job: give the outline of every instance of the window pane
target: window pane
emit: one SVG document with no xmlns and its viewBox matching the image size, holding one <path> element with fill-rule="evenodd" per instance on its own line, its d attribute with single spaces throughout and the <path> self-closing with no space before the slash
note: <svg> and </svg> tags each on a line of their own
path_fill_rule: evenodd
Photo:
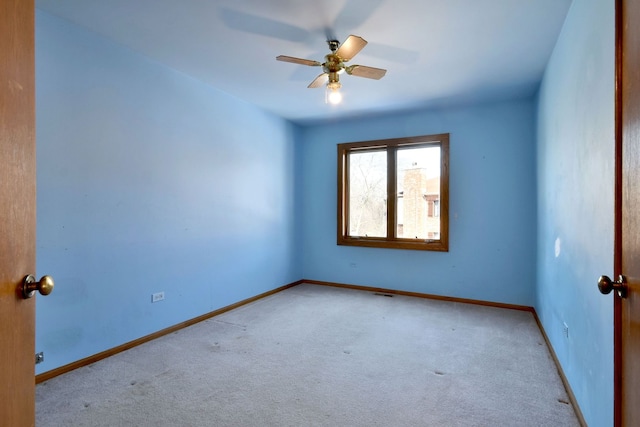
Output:
<svg viewBox="0 0 640 427">
<path fill-rule="evenodd" d="M 386 224 L 387 172 L 387 156 L 386 151 L 351 152 L 348 157 L 349 165 L 349 192 L 348 196 L 349 216 L 348 220 L 350 236 L 369 237 L 387 237 Z"/>
<path fill-rule="evenodd" d="M 440 213 L 439 209 L 440 197 L 440 147 L 421 147 L 419 148 L 401 148 L 397 150 L 396 185 L 397 191 L 396 208 L 397 238 L 428 240 L 433 239 L 440 239 Z"/>
</svg>

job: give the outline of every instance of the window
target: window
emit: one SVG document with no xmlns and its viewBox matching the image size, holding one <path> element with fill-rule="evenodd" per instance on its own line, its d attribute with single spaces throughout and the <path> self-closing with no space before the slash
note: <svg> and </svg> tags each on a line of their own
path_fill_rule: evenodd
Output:
<svg viewBox="0 0 640 427">
<path fill-rule="evenodd" d="M 448 193 L 449 134 L 441 134 L 394 139 L 338 144 L 338 227 L 337 244 L 344 245 L 423 250 L 448 251 Z"/>
</svg>

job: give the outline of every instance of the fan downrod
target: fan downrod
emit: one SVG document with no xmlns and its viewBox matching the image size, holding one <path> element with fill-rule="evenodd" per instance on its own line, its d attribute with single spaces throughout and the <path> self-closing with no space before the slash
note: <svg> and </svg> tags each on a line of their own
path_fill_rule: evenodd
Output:
<svg viewBox="0 0 640 427">
<path fill-rule="evenodd" d="M 327 42 L 331 51 L 335 53 L 339 47 L 340 44 L 338 40 L 328 40 Z"/>
</svg>

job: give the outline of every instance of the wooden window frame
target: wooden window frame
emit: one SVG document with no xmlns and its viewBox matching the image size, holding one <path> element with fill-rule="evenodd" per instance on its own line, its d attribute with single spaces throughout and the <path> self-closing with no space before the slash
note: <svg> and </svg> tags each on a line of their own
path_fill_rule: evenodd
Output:
<svg viewBox="0 0 640 427">
<path fill-rule="evenodd" d="M 338 162 L 337 175 L 338 186 L 337 191 L 337 245 L 384 248 L 435 251 L 447 252 L 449 248 L 448 242 L 449 226 L 449 133 L 444 134 L 426 135 L 402 138 L 356 142 L 337 144 L 337 158 Z M 396 237 L 397 230 L 396 209 L 396 153 L 399 148 L 415 146 L 430 146 L 440 146 L 440 238 L 423 240 L 400 238 Z M 387 237 L 367 237 L 361 236 L 355 237 L 349 236 L 348 212 L 349 176 L 347 156 L 354 151 L 385 149 L 387 154 Z"/>
</svg>

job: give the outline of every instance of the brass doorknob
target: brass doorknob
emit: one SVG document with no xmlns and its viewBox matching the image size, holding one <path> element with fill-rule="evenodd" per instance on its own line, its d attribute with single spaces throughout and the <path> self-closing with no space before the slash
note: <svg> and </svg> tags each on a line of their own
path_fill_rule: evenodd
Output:
<svg viewBox="0 0 640 427">
<path fill-rule="evenodd" d="M 42 276 L 41 281 L 36 281 L 34 276 L 28 275 L 23 279 L 23 283 L 22 290 L 23 298 L 27 299 L 33 297 L 37 291 L 44 296 L 49 295 L 53 291 L 54 287 L 54 281 L 52 277 L 48 275 Z"/>
<path fill-rule="evenodd" d="M 618 281 L 612 281 L 609 277 L 605 275 L 600 277 L 598 281 L 598 288 L 602 294 L 609 294 L 613 290 L 617 291 L 618 296 L 622 298 L 626 298 L 627 294 L 627 287 L 625 279 L 623 275 L 619 275 Z"/>
</svg>

